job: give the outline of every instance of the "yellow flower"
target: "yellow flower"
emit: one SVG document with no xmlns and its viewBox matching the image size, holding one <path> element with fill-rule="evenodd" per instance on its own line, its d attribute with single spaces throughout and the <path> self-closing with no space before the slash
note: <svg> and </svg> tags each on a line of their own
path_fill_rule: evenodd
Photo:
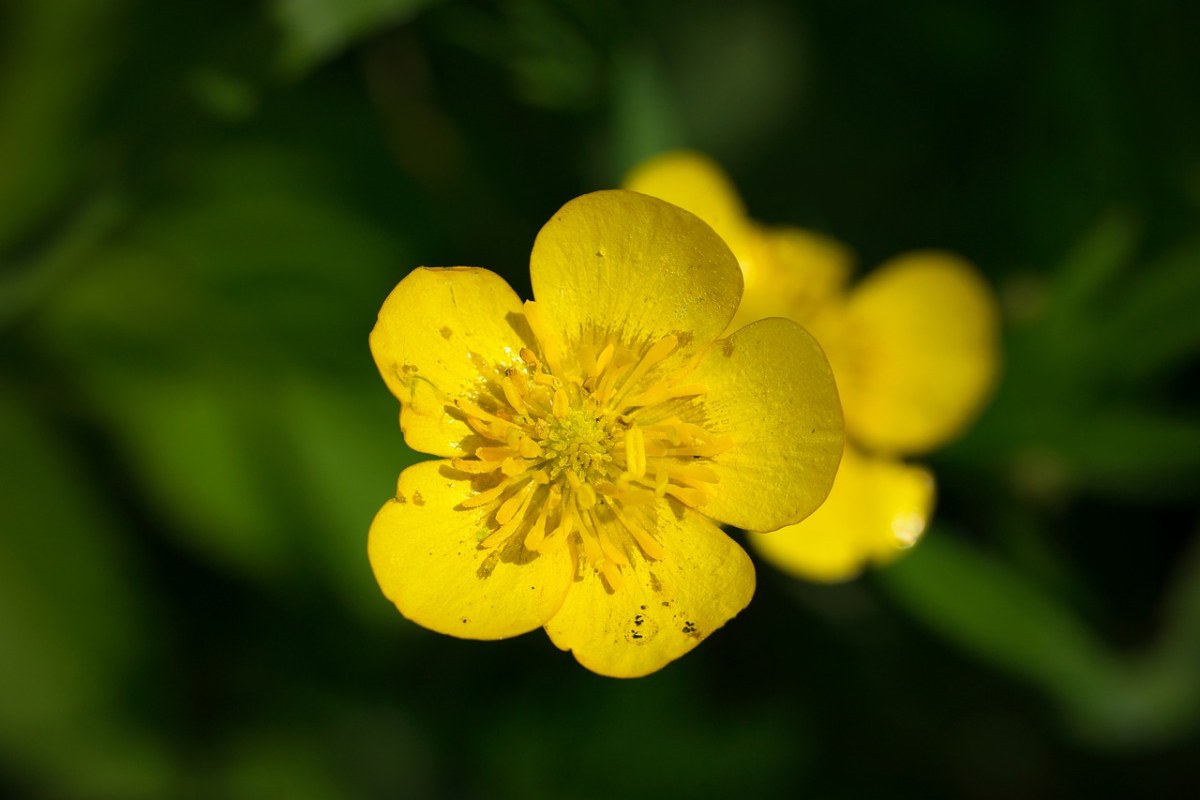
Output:
<svg viewBox="0 0 1200 800">
<path fill-rule="evenodd" d="M 674 152 L 651 159 L 630 172 L 625 187 L 659 197 L 696 213 L 728 241 L 745 275 L 745 293 L 733 325 L 774 316 L 788 317 L 807 327 L 823 346 L 833 368 L 844 412 L 848 445 L 828 501 L 804 522 L 767 535 L 751 534 L 750 541 L 767 559 L 793 574 L 813 580 L 835 581 L 854 577 L 867 563 L 885 563 L 920 539 L 932 512 L 934 477 L 923 467 L 904 463 L 901 458 L 930 451 L 960 434 L 978 413 L 994 381 L 998 362 L 998 315 L 990 289 L 969 263 L 952 254 L 932 251 L 910 253 L 887 262 L 850 290 L 846 286 L 852 263 L 851 253 L 836 241 L 796 228 L 763 226 L 748 217 L 737 191 L 714 161 L 697 153 Z"/>
<path fill-rule="evenodd" d="M 795 322 L 767 319 L 720 339 L 741 299 L 742 279 L 736 261 L 722 240 L 698 218 L 661 200 L 622 190 L 580 196 L 563 207 L 539 233 L 530 259 L 534 301 L 522 303 L 500 276 L 480 268 L 419 268 L 404 278 L 385 301 L 369 341 L 376 365 L 401 404 L 400 423 L 409 446 L 442 459 L 415 464 L 400 475 L 396 496 L 381 509 L 371 527 L 368 554 L 381 589 L 406 617 L 430 629 L 463 638 L 500 639 L 544 627 L 553 642 L 594 672 L 623 678 L 651 673 L 688 651 L 748 604 L 756 584 L 752 562 L 716 523 L 766 531 L 797 522 L 813 511 L 828 494 L 843 447 L 841 412 L 828 362 L 813 339 Z"/>
</svg>

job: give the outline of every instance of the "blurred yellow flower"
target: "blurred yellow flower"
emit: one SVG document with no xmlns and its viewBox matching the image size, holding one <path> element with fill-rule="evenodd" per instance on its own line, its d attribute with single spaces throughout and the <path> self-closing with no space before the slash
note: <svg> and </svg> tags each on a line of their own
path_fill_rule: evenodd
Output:
<svg viewBox="0 0 1200 800">
<path fill-rule="evenodd" d="M 733 325 L 776 316 L 791 318 L 808 328 L 823 346 L 833 368 L 844 410 L 847 439 L 846 452 L 827 503 L 805 521 L 767 535 L 750 533 L 750 542 L 769 560 L 789 572 L 811 580 L 836 581 L 856 576 L 867 563 L 885 563 L 920 539 L 932 512 L 935 480 L 925 468 L 904 463 L 901 458 L 930 451 L 960 434 L 978 413 L 994 381 L 998 364 L 998 312 L 990 289 L 969 262 L 947 252 L 912 252 L 885 263 L 854 287 L 846 288 L 853 261 L 848 249 L 833 240 L 797 228 L 764 226 L 749 218 L 736 191 L 720 167 L 705 155 L 675 151 L 650 160 L 631 171 L 624 187 L 664 199 L 701 216 L 729 243 L 744 273 L 745 292 Z"/>
<path fill-rule="evenodd" d="M 534 301 L 522 303 L 500 276 L 480 268 L 419 268 L 406 276 L 386 299 L 369 342 L 387 386 L 401 402 L 400 424 L 411 448 L 443 458 L 410 466 L 371 526 L 368 555 L 381 589 L 407 618 L 436 631 L 465 638 L 500 639 L 544 626 L 552 641 L 594 672 L 623 678 L 651 673 L 685 653 L 747 605 L 756 585 L 752 562 L 716 523 L 767 531 L 798 522 L 820 505 L 830 489 L 843 448 L 842 418 L 831 369 L 815 340 L 791 320 L 766 319 L 721 338 L 742 296 L 742 276 L 728 246 L 700 219 L 668 203 L 633 192 L 607 190 L 568 202 L 541 230 L 530 257 Z"/>
</svg>

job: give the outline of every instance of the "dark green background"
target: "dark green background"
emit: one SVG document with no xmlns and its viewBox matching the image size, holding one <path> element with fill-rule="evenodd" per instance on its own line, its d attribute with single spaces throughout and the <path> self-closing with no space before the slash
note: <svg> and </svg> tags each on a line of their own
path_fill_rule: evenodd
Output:
<svg viewBox="0 0 1200 800">
<path fill-rule="evenodd" d="M 1182 2 L 691 2 L 336 0 L 176 3 L 129 0 L 7 0 L 0 9 L 0 782 L 20 798 L 704 797 L 929 798 L 1194 797 L 1200 782 L 1200 368 L 1200 6 Z M 538 633 L 500 643 L 457 642 L 407 624 L 377 592 L 365 555 L 366 527 L 407 463 L 395 405 L 372 366 L 365 338 L 389 289 L 414 265 L 482 265 L 501 272 L 528 297 L 527 254 L 539 226 L 571 196 L 615 185 L 638 159 L 676 145 L 704 149 L 726 165 L 759 220 L 815 227 L 854 246 L 865 269 L 911 247 L 948 247 L 974 260 L 997 288 L 1007 316 L 1003 384 L 968 437 L 929 459 L 941 482 L 938 519 L 922 545 L 891 569 L 837 588 L 800 584 L 763 565 L 753 605 L 691 655 L 646 679 L 623 683 L 590 675 Z"/>
</svg>

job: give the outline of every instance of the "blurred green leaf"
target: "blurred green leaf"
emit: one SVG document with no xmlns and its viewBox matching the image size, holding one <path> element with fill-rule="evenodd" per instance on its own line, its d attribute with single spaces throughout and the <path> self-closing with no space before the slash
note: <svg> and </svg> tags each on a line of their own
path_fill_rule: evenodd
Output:
<svg viewBox="0 0 1200 800">
<path fill-rule="evenodd" d="M 380 381 L 364 390 L 296 375 L 278 388 L 277 398 L 281 415 L 293 423 L 288 435 L 296 473 L 293 477 L 297 500 L 310 512 L 311 557 L 325 570 L 340 596 L 363 613 L 391 619 L 395 612 L 378 590 L 366 557 L 366 533 L 376 512 L 393 493 L 395 482 L 403 468 L 426 456 L 412 452 L 404 445 L 398 424 L 389 424 L 398 417 L 398 405 Z"/>
<path fill-rule="evenodd" d="M 1166 612 L 1159 638 L 1141 651 L 1118 654 L 1119 680 L 1097 705 L 1079 709 L 1076 726 L 1082 736 L 1100 744 L 1143 748 L 1159 746 L 1180 738 L 1194 730 L 1200 720 L 1200 634 L 1200 542 L 1195 542 L 1175 573 L 1167 594 Z"/>
<path fill-rule="evenodd" d="M 0 441 L 4 441 L 5 457 L 0 462 L 0 504 L 4 517 L 0 549 L 0 637 L 4 651 L 0 659 L 0 762 L 17 774 L 36 777 L 65 797 L 161 797 L 172 768 L 161 745 L 145 734 L 125 712 L 124 684 L 143 655 L 148 637 L 135 583 L 129 576 L 135 561 L 123 545 L 119 524 L 67 450 L 23 400 L 0 387 Z"/>
<path fill-rule="evenodd" d="M 1103 217 L 1078 243 L 1041 290 L 1040 313 L 1013 324 L 1006 347 L 1004 372 L 997 394 L 969 438 L 946 452 L 949 460 L 968 459 L 991 466 L 1004 459 L 1014 481 L 1028 495 L 1050 500 L 1070 491 L 1088 490 L 1129 497 L 1185 496 L 1193 492 L 1194 476 L 1200 469 L 1200 419 L 1177 399 L 1162 396 L 1168 380 L 1200 359 L 1200 273 L 1200 249 L 1194 242 L 1182 245 L 1163 258 L 1135 266 L 1139 231 L 1130 214 L 1114 213 Z"/>
<path fill-rule="evenodd" d="M 1200 551 L 1195 547 L 1181 567 L 1169 592 L 1168 614 L 1159 637 L 1142 651 L 1124 652 L 1105 647 L 1063 603 L 1012 567 L 955 541 L 947 530 L 936 528 L 914 553 L 879 574 L 882 584 L 902 606 L 942 637 L 1052 696 L 1079 737 L 1101 746 L 1144 747 L 1157 745 L 1191 732 L 1200 720 Z"/>
<path fill-rule="evenodd" d="M 478 732 L 489 784 L 473 784 L 476 794 L 512 797 L 550 797 L 585 773 L 589 778 L 575 796 L 583 798 L 658 798 L 669 797 L 714 798 L 737 795 L 766 796 L 783 775 L 796 781 L 813 761 L 815 748 L 803 711 L 794 710 L 782 717 L 761 706 L 740 708 L 730 717 L 704 710 L 692 698 L 705 690 L 677 674 L 675 681 L 656 677 L 642 682 L 585 682 L 586 690 L 569 709 L 548 701 L 529 707 L 501 708 L 492 724 Z M 653 741 L 644 737 L 630 748 L 629 731 L 654 729 Z M 545 730 L 573 729 L 574 735 L 565 739 L 548 740 Z M 588 721 L 582 728 L 570 721 L 582 713 Z"/>
<path fill-rule="evenodd" d="M 1088 317 L 1096 302 L 1102 300 L 1133 259 L 1139 239 L 1139 228 L 1131 214 L 1120 212 L 1111 212 L 1099 220 L 1074 246 L 1057 268 L 1054 280 L 1054 302 L 1052 313 L 1055 318 L 1078 323 L 1080 319 Z"/>
<path fill-rule="evenodd" d="M 693 4 L 673 23 L 677 28 L 667 60 L 667 80 L 692 140 L 689 144 L 714 153 L 745 153 L 761 143 L 800 104 L 807 77 L 807 43 L 796 17 L 786 4 L 765 2 L 714 5 Z"/>
<path fill-rule="evenodd" d="M 184 197 L 134 219 L 120 237 L 75 265 L 68 281 L 49 298 L 41 318 L 43 338 L 115 439 L 156 507 L 193 548 L 259 576 L 289 575 L 308 555 L 349 598 L 371 586 L 364 553 L 366 529 L 377 507 L 392 493 L 396 476 L 414 457 L 401 443 L 394 402 L 378 379 L 365 340 L 383 295 L 400 276 L 394 265 L 406 263 L 401 244 L 360 219 L 322 186 L 319 169 L 286 152 L 237 148 L 219 152 L 198 164 Z M 314 528 L 328 525 L 335 529 L 312 535 Z"/>
<path fill-rule="evenodd" d="M 604 54 L 596 39 L 604 36 L 594 28 L 616 11 L 615 7 L 555 0 L 513 0 L 497 4 L 450 4 L 439 20 L 440 29 L 458 46 L 508 76 L 513 94 L 528 106 L 555 111 L 593 109 L 600 99 L 603 86 Z"/>
<path fill-rule="evenodd" d="M 279 729 L 243 734 L 221 761 L 224 767 L 220 773 L 205 775 L 209 796 L 251 800 L 272 796 L 292 798 L 296 800 L 335 800 L 352 797 L 341 785 L 329 762 L 328 754 L 321 749 L 317 739 L 309 732 L 280 727 Z"/>
<path fill-rule="evenodd" d="M 0 31 L 0 252 L 29 231 L 60 199 L 96 151 L 83 145 L 90 114 L 94 113 L 95 98 L 119 46 L 117 29 L 124 16 L 125 0 L 62 0 L 52 3 L 20 1 L 5 9 L 5 26 Z"/>
<path fill-rule="evenodd" d="M 880 573 L 880 580 L 896 599 L 935 631 L 983 659 L 1046 690 L 1072 708 L 1099 704 L 1112 684 L 1112 666 L 1103 649 L 1073 615 L 1001 561 L 985 557 L 956 542 L 947 530 L 934 528 L 913 553 Z"/>
<path fill-rule="evenodd" d="M 647 51 L 631 50 L 614 58 L 612 158 L 611 179 L 617 185 L 622 176 L 643 160 L 659 153 L 689 145 L 669 86 L 658 61 Z"/>
<path fill-rule="evenodd" d="M 438 0 L 274 0 L 273 7 L 275 17 L 283 32 L 282 59 L 285 69 L 294 73 L 304 72 L 318 65 L 360 39 L 384 28 L 399 24 Z"/>
<path fill-rule="evenodd" d="M 1200 243 L 1189 242 L 1153 262 L 1131 272 L 1122 286 L 1116 287 L 1104 331 L 1109 333 L 1102 345 L 1128 385 L 1137 385 L 1158 377 L 1172 368 L 1200 361 L 1200 314 L 1195 313 L 1200 306 Z"/>
<path fill-rule="evenodd" d="M 585 108 L 595 100 L 600 82 L 600 59 L 575 20 L 557 3 L 540 0 L 517 0 L 503 5 L 513 44 L 512 51 L 507 54 L 507 68 L 512 74 L 517 94 L 530 105 L 546 108 Z"/>
<path fill-rule="evenodd" d="M 35 308 L 68 277 L 69 270 L 82 259 L 89 257 L 96 247 L 110 237 L 114 229 L 124 218 L 127 212 L 125 202 L 115 194 L 101 194 L 85 204 L 63 229 L 52 243 L 34 256 L 10 265 L 8 270 L 0 273 L 0 329 L 12 325 L 22 316 Z"/>
</svg>

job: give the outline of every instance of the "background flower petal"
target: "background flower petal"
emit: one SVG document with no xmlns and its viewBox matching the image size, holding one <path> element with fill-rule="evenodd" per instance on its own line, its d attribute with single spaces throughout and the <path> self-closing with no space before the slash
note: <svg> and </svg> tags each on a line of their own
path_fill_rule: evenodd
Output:
<svg viewBox="0 0 1200 800">
<path fill-rule="evenodd" d="M 647 511 L 657 517 L 655 532 L 666 553 L 661 561 L 647 561 L 637 551 L 630 553 L 631 567 L 625 570 L 625 584 L 613 593 L 586 563 L 581 577 L 576 580 L 560 610 L 544 627 L 553 642 L 561 649 L 572 651 L 579 662 L 592 671 L 612 677 L 637 677 L 656 671 L 694 648 L 697 644 L 747 606 L 755 590 L 754 565 L 742 548 L 703 516 L 664 502 Z"/>
<path fill-rule="evenodd" d="M 732 436 L 735 446 L 714 458 L 710 465 L 720 477 L 700 511 L 716 520 L 750 530 L 773 530 L 806 517 L 824 500 L 830 489 L 844 447 L 841 410 L 830 366 L 815 339 L 795 322 L 772 317 L 749 325 L 715 344 L 689 380 L 707 386 L 707 391 L 697 402 L 705 417 L 703 424 L 712 434 Z"/>
<path fill-rule="evenodd" d="M 747 217 L 746 209 L 732 182 L 717 162 L 708 156 L 694 151 L 681 150 L 668 152 L 646 160 L 630 171 L 623 182 L 623 188 L 662 199 L 693 213 L 713 228 L 739 258 L 743 240 L 753 226 Z"/>
<path fill-rule="evenodd" d="M 923 252 L 901 256 L 887 263 L 861 282 L 848 298 L 839 334 L 821 339 L 833 364 L 844 406 L 848 435 L 862 446 L 885 453 L 908 454 L 928 451 L 954 437 L 973 419 L 994 382 L 998 365 L 998 310 L 991 290 L 971 264 L 949 253 Z"/>
<path fill-rule="evenodd" d="M 869 563 L 885 563 L 915 544 L 923 533 L 934 505 L 934 477 L 924 468 L 886 459 L 870 457 L 848 445 L 827 500 L 806 520 L 770 533 L 750 533 L 746 539 L 752 548 L 775 566 L 795 576 L 814 581 L 834 582 L 854 578 Z"/>
<path fill-rule="evenodd" d="M 370 337 L 370 348 L 380 372 L 392 393 L 403 402 L 401 422 L 407 444 L 418 451 L 443 456 L 457 456 L 464 452 L 460 442 L 472 432 L 458 416 L 447 412 L 455 397 L 472 396 L 484 388 L 500 366 L 514 362 L 521 347 L 530 345 L 529 331 L 521 312 L 522 303 L 503 278 L 485 269 L 469 267 L 439 268 L 417 268 L 399 283 L 385 301 Z"/>
<path fill-rule="evenodd" d="M 853 253 L 849 248 L 833 239 L 801 228 L 782 226 L 759 229 L 748 241 L 747 252 L 735 251 L 743 266 L 745 285 L 742 302 L 729 330 L 735 330 L 759 319 L 775 316 L 785 317 L 805 325 L 834 297 L 842 291 L 853 268 Z"/>
<path fill-rule="evenodd" d="M 412 465 L 400 475 L 396 496 L 381 508 L 370 527 L 368 550 L 371 565 L 381 589 L 405 617 L 428 629 L 463 638 L 498 639 L 519 635 L 543 625 L 558 610 L 571 583 L 573 570 L 566 551 L 537 555 L 525 549 L 518 536 L 505 545 L 484 549 L 478 546 L 487 509 L 459 509 L 461 502 L 472 494 L 471 482 L 446 475 L 452 469 L 447 461 L 429 461 Z"/>
<path fill-rule="evenodd" d="M 676 363 L 694 349 L 708 344 L 722 333 L 735 311 L 741 295 L 742 277 L 731 251 L 710 227 L 692 214 L 659 199 L 628 191 L 615 190 L 591 193 L 570 201 L 544 226 L 536 239 L 531 258 L 532 289 L 551 335 L 557 333 L 567 344 L 603 339 L 614 333 L 627 345 L 649 344 L 672 334 L 679 335 L 681 346 L 673 359 Z"/>
</svg>

